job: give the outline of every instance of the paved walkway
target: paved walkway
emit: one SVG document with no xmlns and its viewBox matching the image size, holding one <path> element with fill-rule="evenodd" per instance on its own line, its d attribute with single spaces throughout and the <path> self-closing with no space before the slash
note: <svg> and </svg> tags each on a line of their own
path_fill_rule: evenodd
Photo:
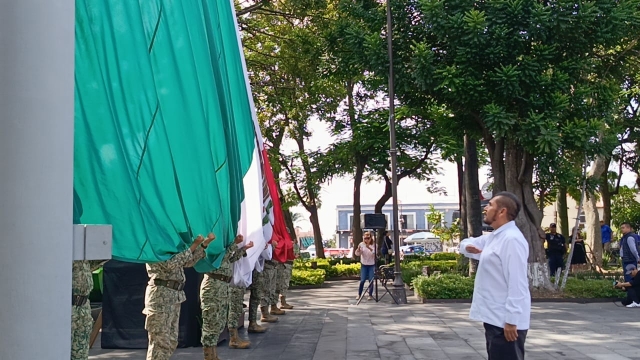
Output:
<svg viewBox="0 0 640 360">
<path fill-rule="evenodd" d="M 467 319 L 469 304 L 418 304 L 410 297 L 410 304 L 401 306 L 390 304 L 388 294 L 382 303 L 364 302 L 357 307 L 351 304 L 357 290 L 357 281 L 330 282 L 320 289 L 291 291 L 288 301 L 297 306 L 282 317 L 278 324 L 268 324 L 269 330 L 266 334 L 252 334 L 248 336 L 254 346 L 248 350 L 230 350 L 225 343 L 218 349 L 221 359 L 318 360 L 363 359 L 398 360 L 427 359 L 434 360 L 461 360 L 486 359 L 483 325 Z M 532 326 L 526 342 L 528 360 L 570 359 L 622 360 L 629 359 L 640 360 L 640 309 L 621 308 L 612 303 L 588 304 L 556 303 L 533 303 Z M 104 350 L 93 348 L 89 359 L 120 359 L 141 360 L 145 358 L 145 350 Z M 199 360 L 203 358 L 201 348 L 177 349 L 172 359 L 181 360 Z M 247 338 L 246 327 L 240 335 Z"/>
</svg>

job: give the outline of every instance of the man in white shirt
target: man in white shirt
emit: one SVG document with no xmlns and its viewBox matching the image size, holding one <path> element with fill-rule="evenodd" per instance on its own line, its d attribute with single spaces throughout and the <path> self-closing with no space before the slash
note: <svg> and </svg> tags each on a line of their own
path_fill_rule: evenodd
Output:
<svg viewBox="0 0 640 360">
<path fill-rule="evenodd" d="M 485 209 L 484 222 L 494 229 L 492 233 L 475 238 L 464 239 L 460 244 L 460 253 L 470 258 L 480 260 L 475 280 L 473 299 L 469 317 L 484 323 L 488 360 L 517 360 L 524 359 L 525 341 L 530 322 L 531 301 L 527 273 L 527 266 L 529 251 L 528 243 L 514 221 L 521 208 L 520 200 L 513 194 L 508 192 L 501 192 L 492 198 Z"/>
</svg>

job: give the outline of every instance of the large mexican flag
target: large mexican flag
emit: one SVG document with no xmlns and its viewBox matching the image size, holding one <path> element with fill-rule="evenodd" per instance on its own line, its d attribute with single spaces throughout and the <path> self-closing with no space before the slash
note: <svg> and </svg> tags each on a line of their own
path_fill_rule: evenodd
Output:
<svg viewBox="0 0 640 360">
<path fill-rule="evenodd" d="M 232 0 L 173 1 L 169 0 L 127 1 L 76 0 L 76 18 L 75 191 L 75 208 L 83 210 L 76 218 L 76 223 L 113 224 L 113 258 L 133 262 L 155 262 L 165 260 L 188 245 L 195 236 L 213 231 L 218 239 L 209 247 L 207 259 L 197 264 L 198 271 L 208 271 L 218 266 L 225 249 L 239 231 L 258 248 L 264 246 L 262 227 L 262 178 L 258 145 L 259 131 L 255 124 Z"/>
</svg>

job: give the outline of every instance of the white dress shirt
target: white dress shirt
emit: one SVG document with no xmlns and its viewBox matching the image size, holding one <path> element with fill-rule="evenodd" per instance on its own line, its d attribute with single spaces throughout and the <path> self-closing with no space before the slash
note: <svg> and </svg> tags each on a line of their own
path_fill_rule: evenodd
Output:
<svg viewBox="0 0 640 360">
<path fill-rule="evenodd" d="M 528 279 L 528 262 L 529 248 L 528 243 L 513 220 L 489 234 L 474 238 L 465 239 L 460 244 L 460 253 L 479 262 L 475 280 L 473 298 L 469 317 L 473 320 L 481 321 L 502 328 L 507 324 L 516 325 L 518 330 L 528 330 L 530 323 L 531 300 Z M 472 245 L 482 250 L 481 254 L 471 254 L 466 251 L 467 245 Z"/>
</svg>

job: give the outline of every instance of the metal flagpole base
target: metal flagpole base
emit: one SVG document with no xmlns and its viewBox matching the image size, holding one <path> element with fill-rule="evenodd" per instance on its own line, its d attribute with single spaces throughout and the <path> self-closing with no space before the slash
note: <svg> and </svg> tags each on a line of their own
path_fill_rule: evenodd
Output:
<svg viewBox="0 0 640 360">
<path fill-rule="evenodd" d="M 390 292 L 396 300 L 398 304 L 407 304 L 407 300 L 406 291 L 404 284 L 398 284 L 394 283 L 391 287 L 389 287 Z"/>
</svg>

